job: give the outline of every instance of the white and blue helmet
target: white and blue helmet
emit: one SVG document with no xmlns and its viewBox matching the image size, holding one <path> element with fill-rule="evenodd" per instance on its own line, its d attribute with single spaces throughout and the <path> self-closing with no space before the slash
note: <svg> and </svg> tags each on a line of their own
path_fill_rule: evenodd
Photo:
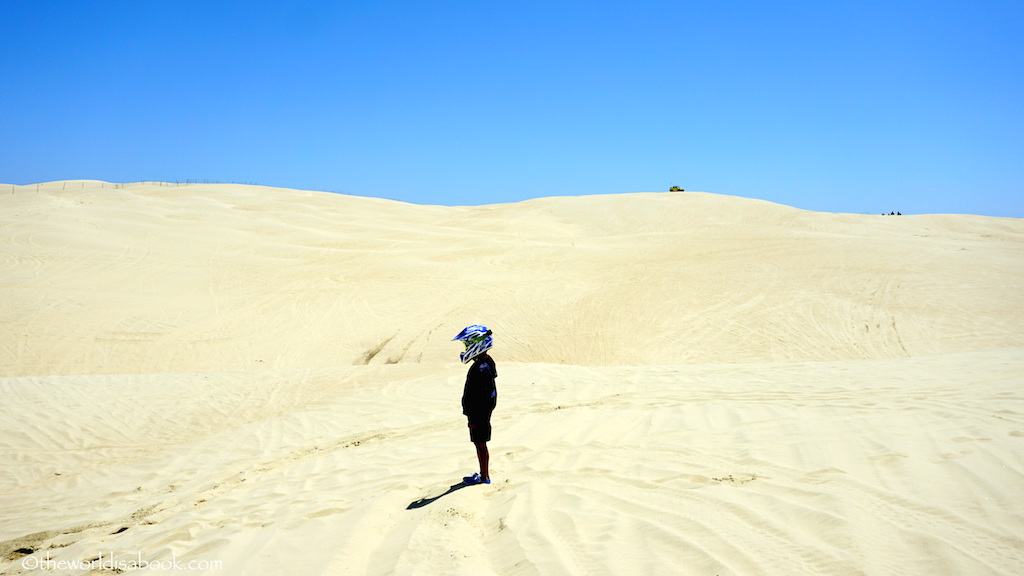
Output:
<svg viewBox="0 0 1024 576">
<path fill-rule="evenodd" d="M 452 340 L 457 340 L 462 341 L 465 345 L 465 351 L 460 354 L 460 358 L 463 363 L 467 363 L 476 357 L 490 349 L 493 345 L 492 331 L 481 325 L 473 325 L 465 328 Z"/>
</svg>

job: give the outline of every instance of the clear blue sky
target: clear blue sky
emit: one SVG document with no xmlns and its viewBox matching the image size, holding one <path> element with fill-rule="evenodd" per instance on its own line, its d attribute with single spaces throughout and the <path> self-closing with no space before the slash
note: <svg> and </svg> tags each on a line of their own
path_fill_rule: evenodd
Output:
<svg viewBox="0 0 1024 576">
<path fill-rule="evenodd" d="M 841 212 L 952 212 L 1024 217 L 1024 1 L 1012 0 L 692 2 L 674 1 L 334 1 L 88 1 L 0 0 L 0 182 L 14 184 L 84 178 L 112 181 L 207 179 L 377 196 L 424 204 L 486 204 L 546 196 L 667 190 L 671 184 L 694 190 L 759 198 L 808 209 Z"/>
</svg>

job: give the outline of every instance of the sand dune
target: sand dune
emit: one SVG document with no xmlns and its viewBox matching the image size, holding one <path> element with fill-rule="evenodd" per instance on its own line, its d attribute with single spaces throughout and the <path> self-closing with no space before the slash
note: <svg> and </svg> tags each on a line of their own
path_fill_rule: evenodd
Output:
<svg viewBox="0 0 1024 576">
<path fill-rule="evenodd" d="M 0 189 L 0 359 L 0 565 L 6 574 L 46 572 L 42 561 L 99 561 L 53 573 L 115 573 L 102 560 L 178 563 L 182 574 L 300 574 L 1018 574 L 1024 563 L 1024 292 L 1024 221 L 963 215 L 881 216 L 812 213 L 760 201 L 696 193 L 547 198 L 513 204 L 454 208 L 281 189 L 222 185 L 162 186 L 73 181 Z M 495 329 L 500 377 L 490 487 L 460 487 L 476 461 L 457 405 L 465 372 L 450 337 L 478 321 Z"/>
<path fill-rule="evenodd" d="M 429 207 L 329 194 L 234 186 L 94 188 L 65 191 L 54 190 L 5 196 L 4 281 L 6 330 L 0 345 L 5 375 L 112 373 L 247 370 L 255 364 L 282 369 L 397 362 L 442 362 L 451 359 L 450 327 L 486 318 L 503 334 L 505 360 L 583 365 L 624 365 L 844 360 L 916 356 L 1022 345 L 1021 278 L 1024 274 L 1020 220 L 964 216 L 886 217 L 811 213 L 757 201 L 695 193 L 556 198 L 477 208 Z"/>
</svg>

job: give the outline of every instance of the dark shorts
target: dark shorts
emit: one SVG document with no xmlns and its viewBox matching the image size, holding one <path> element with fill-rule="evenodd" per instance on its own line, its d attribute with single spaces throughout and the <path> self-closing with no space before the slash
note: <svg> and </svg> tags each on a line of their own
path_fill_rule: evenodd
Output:
<svg viewBox="0 0 1024 576">
<path fill-rule="evenodd" d="M 491 432 L 490 413 L 482 417 L 478 416 L 472 416 L 468 417 L 468 424 L 471 441 L 475 443 L 487 442 L 491 440 Z"/>
</svg>

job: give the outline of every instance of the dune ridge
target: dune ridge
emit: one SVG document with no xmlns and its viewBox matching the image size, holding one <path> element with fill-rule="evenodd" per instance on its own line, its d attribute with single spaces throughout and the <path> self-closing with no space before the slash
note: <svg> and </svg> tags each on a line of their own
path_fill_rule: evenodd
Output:
<svg viewBox="0 0 1024 576">
<path fill-rule="evenodd" d="M 0 572 L 38 574 L 41 559 L 86 563 L 107 558 L 190 563 L 185 574 L 676 574 L 697 575 L 1016 574 L 1024 563 L 1024 327 L 1024 222 L 967 215 L 877 216 L 807 212 L 766 202 L 691 192 L 554 198 L 479 207 L 420 206 L 370 198 L 240 185 L 108 186 L 92 180 L 43 184 L 0 195 L 0 324 L 0 463 Z M 500 394 L 492 450 L 492 486 L 459 486 L 476 463 L 457 404 L 465 372 L 451 338 L 462 326 L 479 321 L 495 329 Z M 64 573 L 144 573 L 99 562 Z"/>
<path fill-rule="evenodd" d="M 946 215 L 897 217 L 810 213 L 765 202 L 697 193 L 548 198 L 507 205 L 472 207 L 415 206 L 386 200 L 235 185 L 197 185 L 171 188 L 152 185 L 62 190 L 56 183 L 42 186 L 43 193 L 13 194 L 5 199 L 7 219 L 3 253 L 7 329 L 0 347 L 4 375 L 134 373 L 140 364 L 154 372 L 252 369 L 254 363 L 282 369 L 385 363 L 445 361 L 450 355 L 450 327 L 486 317 L 503 336 L 506 360 L 581 365 L 623 365 L 864 359 L 930 355 L 1022 345 L 1020 297 L 1024 263 L 1020 220 Z M 294 346 L 279 346 L 282 335 L 299 337 Z"/>
</svg>

